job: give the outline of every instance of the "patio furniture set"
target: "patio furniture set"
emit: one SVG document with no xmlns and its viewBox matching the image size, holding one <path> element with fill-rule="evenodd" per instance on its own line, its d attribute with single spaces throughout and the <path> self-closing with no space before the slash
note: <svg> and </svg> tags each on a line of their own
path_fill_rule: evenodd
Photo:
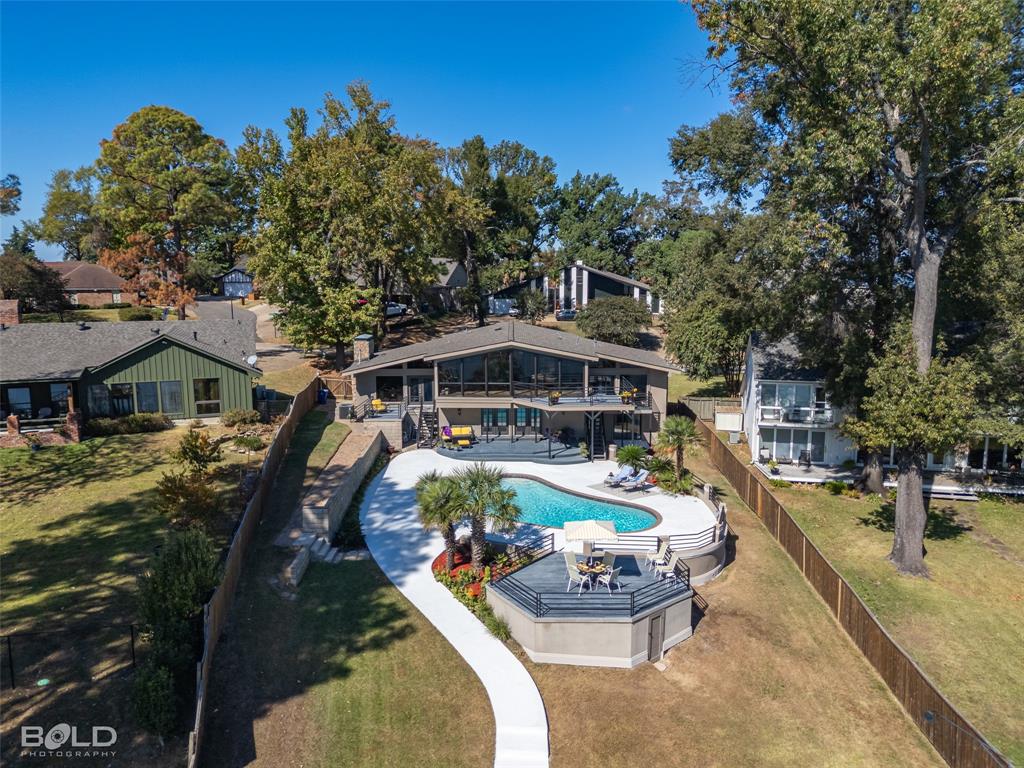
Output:
<svg viewBox="0 0 1024 768">
<path fill-rule="evenodd" d="M 596 557 L 586 557 L 582 560 L 577 560 L 576 553 L 565 549 L 563 553 L 565 559 L 568 581 L 566 593 L 577 587 L 578 596 L 582 596 L 584 589 L 591 591 L 604 585 L 611 595 L 613 586 L 621 593 L 623 585 L 619 578 L 622 568 L 615 568 L 616 554 L 609 551 L 604 551 L 599 561 Z M 668 542 L 664 541 L 655 552 L 649 552 L 645 557 L 645 566 L 654 573 L 656 579 L 674 578 L 681 554 L 672 552 Z"/>
</svg>

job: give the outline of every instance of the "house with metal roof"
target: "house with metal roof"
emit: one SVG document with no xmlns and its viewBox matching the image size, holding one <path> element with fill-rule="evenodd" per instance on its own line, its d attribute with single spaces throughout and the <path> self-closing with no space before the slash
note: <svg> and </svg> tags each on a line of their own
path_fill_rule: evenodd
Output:
<svg viewBox="0 0 1024 768">
<path fill-rule="evenodd" d="M 232 409 L 253 407 L 253 379 L 262 373 L 255 365 L 256 338 L 254 321 L 241 319 L 196 321 L 0 324 L 0 417 L 17 416 L 22 428 L 51 428 L 64 420 L 70 411 L 78 411 L 86 419 L 99 416 L 115 417 L 138 413 L 161 413 L 173 419 L 211 418 Z"/>
<path fill-rule="evenodd" d="M 397 422 L 392 440 L 432 445 L 438 441 L 457 458 L 581 461 L 608 456 L 610 446 L 630 443 L 651 444 L 667 409 L 668 375 L 680 368 L 653 352 L 592 340 L 555 330 L 515 321 L 501 322 L 375 353 L 373 339 L 367 335 L 355 340 L 355 362 L 345 371 L 353 377 L 355 418 Z"/>
</svg>

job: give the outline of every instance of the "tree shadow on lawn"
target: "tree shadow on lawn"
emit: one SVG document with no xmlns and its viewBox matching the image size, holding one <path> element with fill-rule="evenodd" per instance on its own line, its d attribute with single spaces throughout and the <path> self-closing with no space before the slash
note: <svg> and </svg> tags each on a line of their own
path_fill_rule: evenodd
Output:
<svg viewBox="0 0 1024 768">
<path fill-rule="evenodd" d="M 927 540 L 940 541 L 955 539 L 972 530 L 972 526 L 961 521 L 951 507 L 936 509 L 928 508 L 924 536 Z M 865 516 L 858 518 L 861 525 L 875 528 L 886 533 L 894 533 L 895 525 L 895 504 L 891 502 L 885 502 Z"/>
<path fill-rule="evenodd" d="M 80 488 L 89 484 L 118 479 L 146 472 L 168 460 L 163 450 L 146 449 L 146 442 L 152 442 L 153 433 L 88 439 L 80 443 L 47 447 L 35 452 L 25 449 L 4 449 L 0 454 L 0 467 L 5 481 L 0 484 L 5 504 L 16 505 L 32 503 L 63 489 Z"/>
</svg>

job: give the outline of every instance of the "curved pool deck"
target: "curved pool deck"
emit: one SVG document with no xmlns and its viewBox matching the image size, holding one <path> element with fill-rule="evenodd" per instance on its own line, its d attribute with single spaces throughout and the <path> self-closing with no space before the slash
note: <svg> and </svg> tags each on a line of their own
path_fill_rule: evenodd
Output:
<svg viewBox="0 0 1024 768">
<path fill-rule="evenodd" d="M 466 462 L 444 457 L 431 450 L 416 450 L 396 456 L 370 486 L 361 507 L 361 520 L 368 548 L 386 575 L 447 639 L 477 674 L 487 691 L 494 714 L 496 730 L 495 768 L 549 766 L 548 727 L 543 701 L 531 676 L 507 647 L 491 635 L 475 617 L 432 577 L 431 563 L 444 546 L 439 533 L 425 530 L 418 520 L 414 487 L 418 476 L 431 469 L 447 474 L 467 466 Z M 572 492 L 616 503 L 625 499 L 600 487 L 606 474 L 618 468 L 614 462 L 606 461 L 569 465 L 490 461 L 510 474 L 537 478 Z M 647 535 L 697 534 L 716 524 L 715 516 L 698 498 L 673 495 L 652 488 L 649 492 L 631 494 L 626 500 L 655 512 L 661 519 L 655 526 L 644 531 Z M 565 545 L 563 530 L 552 528 L 555 538 L 556 549 Z"/>
<path fill-rule="evenodd" d="M 425 530 L 419 522 L 415 501 L 414 485 L 420 474 L 430 468 L 441 469 L 439 463 L 466 464 L 441 457 L 431 451 L 417 451 L 397 456 L 368 488 L 360 511 L 364 536 L 372 555 L 387 576 L 445 637 L 476 673 L 487 691 L 495 718 L 495 768 L 546 768 L 549 764 L 548 725 L 543 702 L 534 681 L 519 661 L 505 645 L 490 634 L 476 617 L 435 580 L 431 571 L 432 560 L 444 547 L 439 533 Z M 429 454 L 431 461 L 427 464 L 419 454 Z"/>
</svg>

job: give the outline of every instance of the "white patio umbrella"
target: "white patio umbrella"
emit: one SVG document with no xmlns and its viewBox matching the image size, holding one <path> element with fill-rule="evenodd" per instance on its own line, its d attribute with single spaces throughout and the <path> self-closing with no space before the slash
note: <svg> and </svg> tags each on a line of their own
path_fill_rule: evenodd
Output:
<svg viewBox="0 0 1024 768">
<path fill-rule="evenodd" d="M 563 528 L 566 541 L 583 541 L 583 555 L 589 557 L 591 553 L 591 543 L 596 542 L 617 542 L 617 531 L 614 521 L 598 520 L 582 520 L 580 521 L 565 521 Z"/>
</svg>

